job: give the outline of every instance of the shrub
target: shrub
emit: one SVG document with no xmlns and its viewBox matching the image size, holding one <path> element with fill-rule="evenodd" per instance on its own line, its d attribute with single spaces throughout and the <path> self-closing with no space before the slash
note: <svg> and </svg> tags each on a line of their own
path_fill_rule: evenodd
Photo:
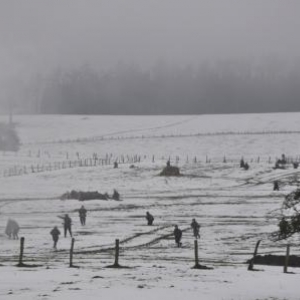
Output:
<svg viewBox="0 0 300 300">
<path fill-rule="evenodd" d="M 0 123 L 0 150 L 5 151 L 18 151 L 20 146 L 20 141 L 14 126 Z"/>
</svg>

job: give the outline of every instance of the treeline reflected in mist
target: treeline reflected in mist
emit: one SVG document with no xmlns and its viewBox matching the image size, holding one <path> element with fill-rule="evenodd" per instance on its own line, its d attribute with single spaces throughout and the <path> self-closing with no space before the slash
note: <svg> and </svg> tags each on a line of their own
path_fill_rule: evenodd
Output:
<svg viewBox="0 0 300 300">
<path fill-rule="evenodd" d="M 227 113 L 279 112 L 300 110 L 300 60 L 292 63 L 269 57 L 261 60 L 243 61 L 220 61 L 212 63 L 204 63 L 197 67 L 190 66 L 180 67 L 161 61 L 148 70 L 144 70 L 137 65 L 120 63 L 114 68 L 105 72 L 97 72 L 93 66 L 86 65 L 70 70 L 56 70 L 42 78 L 38 76 L 31 82 L 30 95 L 24 101 L 26 112 L 33 113 L 56 114 L 204 114 Z"/>
</svg>

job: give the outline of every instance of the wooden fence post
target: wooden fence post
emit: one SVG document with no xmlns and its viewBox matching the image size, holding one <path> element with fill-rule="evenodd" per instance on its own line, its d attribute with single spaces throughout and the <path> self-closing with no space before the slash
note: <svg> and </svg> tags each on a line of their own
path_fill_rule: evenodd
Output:
<svg viewBox="0 0 300 300">
<path fill-rule="evenodd" d="M 284 268 L 284 273 L 288 273 L 288 270 L 287 272 L 288 268 L 289 256 L 290 250 L 290 246 L 288 243 L 286 250 L 286 254 Z"/>
<path fill-rule="evenodd" d="M 199 263 L 198 250 L 198 241 L 196 240 L 194 240 L 194 246 L 195 260 L 195 264 L 194 268 L 195 268 L 199 267 Z"/>
<path fill-rule="evenodd" d="M 70 268 L 73 267 L 73 256 L 74 244 L 75 240 L 76 239 L 72 238 L 70 252 L 70 259 L 69 266 Z"/>
<path fill-rule="evenodd" d="M 115 242 L 115 260 L 113 265 L 110 265 L 105 268 L 128 268 L 127 266 L 123 266 L 119 265 L 119 239 L 116 239 Z"/>
<path fill-rule="evenodd" d="M 114 265 L 115 267 L 119 267 L 119 262 L 118 264 L 119 260 L 119 239 L 116 239 L 115 242 L 115 260 Z"/>
<path fill-rule="evenodd" d="M 23 237 L 21 237 L 20 242 L 20 249 L 19 262 L 18 266 L 23 266 L 23 258 L 24 248 L 24 244 L 25 238 Z"/>
<path fill-rule="evenodd" d="M 258 240 L 256 244 L 253 256 L 252 260 L 251 258 L 248 266 L 248 270 L 250 271 L 253 271 L 254 264 L 254 260 L 257 254 L 259 245 L 261 241 L 262 240 Z"/>
</svg>

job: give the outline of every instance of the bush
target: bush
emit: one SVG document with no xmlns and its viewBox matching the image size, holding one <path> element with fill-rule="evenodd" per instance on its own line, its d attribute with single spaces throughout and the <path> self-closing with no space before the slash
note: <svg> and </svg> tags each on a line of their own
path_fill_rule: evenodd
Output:
<svg viewBox="0 0 300 300">
<path fill-rule="evenodd" d="M 12 125 L 2 124 L 0 122 L 0 150 L 3 151 L 18 151 L 20 146 L 20 141 L 15 129 Z"/>
<path fill-rule="evenodd" d="M 175 166 L 166 166 L 161 172 L 159 175 L 162 176 L 179 176 L 181 175 L 180 172 L 179 168 Z"/>
</svg>

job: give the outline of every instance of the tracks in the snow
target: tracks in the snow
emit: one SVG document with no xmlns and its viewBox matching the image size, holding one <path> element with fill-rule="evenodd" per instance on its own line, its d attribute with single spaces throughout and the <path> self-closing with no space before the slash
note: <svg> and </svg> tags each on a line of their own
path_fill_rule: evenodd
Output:
<svg viewBox="0 0 300 300">
<path fill-rule="evenodd" d="M 122 251 L 129 250 L 136 250 L 149 247 L 153 245 L 158 243 L 163 240 L 173 238 L 173 225 L 168 224 L 158 227 L 149 231 L 136 233 L 130 236 L 119 241 L 120 248 Z M 42 252 L 42 250 L 32 252 L 27 247 L 26 257 L 39 263 L 43 262 L 47 262 L 51 259 L 57 262 L 60 261 L 65 260 L 68 254 L 69 250 L 61 250 L 53 252 L 45 251 L 47 252 Z M 83 255 L 87 256 L 102 253 L 109 253 L 114 251 L 115 247 L 113 243 L 97 247 L 93 246 L 93 249 L 83 248 L 74 251 L 74 255 Z M 9 254 L 4 255 L 6 256 L 1 256 L 1 262 L 17 262 L 17 255 L 10 256 Z M 190 226 L 182 229 L 183 232 L 190 230 Z"/>
<path fill-rule="evenodd" d="M 173 235 L 173 225 L 165 225 L 154 229 L 150 231 L 145 232 L 137 233 L 129 237 L 119 241 L 121 249 L 126 250 L 135 250 L 148 247 L 160 242 L 162 240 L 171 238 Z M 78 254 L 95 254 L 105 252 L 110 252 L 115 249 L 113 245 L 99 247 L 98 249 L 88 250 L 81 250 L 75 252 Z M 181 230 L 184 232 L 191 229 L 188 227 Z"/>
</svg>

